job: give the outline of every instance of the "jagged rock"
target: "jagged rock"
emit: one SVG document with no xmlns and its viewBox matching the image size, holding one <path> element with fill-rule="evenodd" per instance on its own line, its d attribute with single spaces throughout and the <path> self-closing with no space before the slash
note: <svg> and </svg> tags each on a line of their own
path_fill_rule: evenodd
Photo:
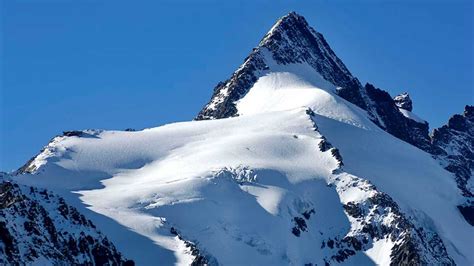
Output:
<svg viewBox="0 0 474 266">
<path fill-rule="evenodd" d="M 171 227 L 169 232 L 173 235 L 177 236 L 180 240 L 184 242 L 186 247 L 189 249 L 194 258 L 192 262 L 191 261 L 191 266 L 203 266 L 214 265 L 218 265 L 217 261 L 214 258 L 207 254 L 203 254 L 203 252 L 199 250 L 199 249 L 196 244 L 188 240 L 185 240 L 175 227 Z"/>
<path fill-rule="evenodd" d="M 307 226 L 306 222 L 303 218 L 299 217 L 295 217 L 293 218 L 294 226 L 292 229 L 292 233 L 296 236 L 299 237 L 301 233 L 307 231 Z"/>
<path fill-rule="evenodd" d="M 468 187 L 468 183 L 472 176 L 474 169 L 474 106 L 465 106 L 464 113 L 461 115 L 457 114 L 449 119 L 448 124 L 434 130 L 432 136 L 432 144 L 436 149 L 433 153 L 434 155 L 446 169 L 454 174 L 458 186 L 464 196 L 471 199 L 474 199 L 474 193 L 473 188 Z"/>
<path fill-rule="evenodd" d="M 463 216 L 464 216 L 467 222 L 473 226 L 474 226 L 474 205 L 471 203 L 470 205 L 462 206 L 463 205 L 458 206 L 458 208 Z"/>
<path fill-rule="evenodd" d="M 464 204 L 458 206 L 459 211 L 470 225 L 474 226 L 474 188 L 470 184 L 474 170 L 474 106 L 466 106 L 462 115 L 457 114 L 451 117 L 446 125 L 434 130 L 432 136 L 432 144 L 434 148 L 432 153 L 435 158 L 439 160 L 441 165 L 448 171 L 454 174 L 455 180 L 461 193 L 465 198 Z"/>
<path fill-rule="evenodd" d="M 83 136 L 84 132 L 80 131 L 64 131 L 63 134 L 63 136 L 70 137 L 74 136 L 81 137 Z"/>
<path fill-rule="evenodd" d="M 303 212 L 302 214 L 303 216 L 306 220 L 310 219 L 311 215 L 314 214 L 315 214 L 315 210 L 313 209 L 311 209 L 311 210 Z"/>
<path fill-rule="evenodd" d="M 0 265 L 19 265 L 32 264 L 39 261 L 45 260 L 53 264 L 110 265 L 134 265 L 133 261 L 126 260 L 108 239 L 97 230 L 94 225 L 74 208 L 66 204 L 63 198 L 44 190 L 23 186 L 7 181 L 0 181 Z"/>
<path fill-rule="evenodd" d="M 374 120 L 381 128 L 398 138 L 407 142 L 421 149 L 429 152 L 432 148 L 431 147 L 429 133 L 429 127 L 428 123 L 420 123 L 412 119 L 405 117 L 398 109 L 400 104 L 389 95 L 386 91 L 376 88 L 368 82 L 365 87 L 368 97 L 371 99 L 373 108 L 378 116 L 379 120 Z M 409 109 L 406 111 L 411 111 L 412 107 L 412 104 L 407 93 L 401 95 L 407 95 L 403 98 L 406 102 L 402 105 Z M 402 101 L 399 95 L 395 99 Z"/>
<path fill-rule="evenodd" d="M 402 93 L 394 97 L 394 101 L 397 107 L 404 109 L 411 112 L 413 108 L 412 100 L 407 92 Z"/>
</svg>

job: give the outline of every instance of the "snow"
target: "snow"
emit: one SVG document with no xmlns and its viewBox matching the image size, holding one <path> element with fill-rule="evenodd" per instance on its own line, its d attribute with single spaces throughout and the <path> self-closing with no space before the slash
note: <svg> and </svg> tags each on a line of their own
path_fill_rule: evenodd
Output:
<svg viewBox="0 0 474 266">
<path fill-rule="evenodd" d="M 474 230 L 460 215 L 456 207 L 462 200 L 453 178 L 450 173 L 445 170 L 428 154 L 386 133 L 366 130 L 348 125 L 322 116 L 317 116 L 316 121 L 322 134 L 328 137 L 329 141 L 339 149 L 344 160 L 344 170 L 357 176 L 366 178 L 382 191 L 388 193 L 400 206 L 405 213 L 410 213 L 416 210 L 423 213 L 441 235 L 450 255 L 460 264 L 469 264 L 474 261 L 474 257 L 470 251 L 474 244 Z"/>
<path fill-rule="evenodd" d="M 394 243 L 389 239 L 380 239 L 382 240 L 375 241 L 372 248 L 365 251 L 364 253 L 368 255 L 373 261 L 379 265 L 390 265 L 391 260 L 390 257 L 391 249 L 394 245 Z"/>
<path fill-rule="evenodd" d="M 428 154 L 384 132 L 371 122 L 365 111 L 337 96 L 335 87 L 324 80 L 307 65 L 272 65 L 268 59 L 272 71 L 259 78 L 247 95 L 237 102 L 239 117 L 217 120 L 176 123 L 135 132 L 107 131 L 99 132 L 92 137 L 62 137 L 51 143 L 48 151 L 41 155 L 37 174 L 18 176 L 18 182 L 52 189 L 61 194 L 82 211 L 111 239 L 127 258 L 133 258 L 138 265 L 169 264 L 188 264 L 193 258 L 182 240 L 170 233 L 171 227 L 175 227 L 183 238 L 196 244 L 200 251 L 222 264 L 255 265 L 298 265 L 309 263 L 324 264 L 323 258 L 333 254 L 331 249 L 319 248 L 326 239 L 343 238 L 359 225 L 343 211 L 342 203 L 363 201 L 375 193 L 368 188 L 368 180 L 381 191 L 389 194 L 400 206 L 403 212 L 417 217 L 440 234 L 451 256 L 460 264 L 473 264 L 474 231 L 463 219 L 456 208 L 461 199 L 451 175 L 447 172 Z M 349 259 L 348 264 L 388 264 L 392 242 L 385 240 L 375 241 L 372 248 Z M 333 174 L 338 165 L 330 151 L 320 152 L 318 146 L 323 137 L 340 150 L 344 163 L 344 172 Z M 291 233 L 295 218 L 312 209 L 316 212 L 306 221 L 308 228 L 297 237 Z M 306 112 L 308 106 L 313 110 L 317 129 Z M 388 215 L 383 222 L 387 223 L 392 219 Z"/>
<path fill-rule="evenodd" d="M 241 186 L 242 190 L 256 197 L 258 203 L 269 213 L 273 215 L 278 215 L 279 211 L 279 206 L 286 192 L 285 190 L 275 186 L 264 186 L 246 185 Z"/>
<path fill-rule="evenodd" d="M 9 183 L 13 180 L 10 175 L 0 176 L 1 186 L 0 198 L 2 205 L 0 211 L 0 222 L 4 231 L 7 227 L 6 237 L 0 243 L 1 252 L 0 261 L 1 265 L 16 265 L 20 263 L 24 265 L 46 265 L 70 263 L 75 262 L 81 264 L 87 264 L 94 260 L 93 255 L 88 253 L 91 249 L 97 247 L 97 243 L 102 243 L 102 248 L 108 252 L 109 259 L 118 254 L 108 240 L 83 216 L 78 215 L 77 211 L 67 205 L 62 198 L 45 190 L 39 190 L 31 187 Z M 58 250 L 65 243 L 75 246 L 81 246 L 82 250 Z M 13 250 L 15 254 L 12 261 L 5 257 L 5 248 L 9 250 Z M 125 258 L 114 258 L 118 261 L 109 261 L 110 263 L 119 261 Z M 9 238 L 15 239 L 14 243 L 8 243 Z M 85 241 L 86 236 L 93 242 Z"/>
<path fill-rule="evenodd" d="M 419 123 L 426 124 L 427 122 L 419 117 L 413 113 L 409 111 L 402 108 L 398 108 L 401 113 L 406 117 Z"/>
<path fill-rule="evenodd" d="M 288 110 L 304 107 L 310 107 L 314 112 L 333 119 L 359 127 L 377 130 L 379 129 L 368 119 L 365 111 L 341 98 L 335 95 L 336 87 L 323 79 L 312 67 L 307 64 L 302 64 L 281 66 L 277 64 L 272 60 L 267 51 L 266 56 L 266 61 L 273 71 L 259 78 L 252 88 L 241 100 L 237 101 L 237 107 L 239 115 L 246 115 L 265 112 Z"/>
<path fill-rule="evenodd" d="M 68 198 L 79 197 L 80 201 L 72 200 L 73 203 L 110 219 L 92 216 L 93 221 L 107 234 L 127 257 L 136 259 L 138 264 L 150 264 L 158 259 L 166 264 L 189 262 L 189 255 L 181 249 L 182 243 L 169 233 L 171 226 L 177 228 L 185 239 L 199 243 L 208 253 L 221 263 L 287 264 L 321 260 L 324 256 L 310 248 L 314 242 L 320 243 L 323 237 L 332 237 L 343 234 L 350 228 L 336 192 L 327 186 L 327 179 L 337 164 L 330 154 L 318 151 L 318 145 L 321 140 L 304 108 L 288 111 L 267 113 L 222 120 L 178 123 L 138 132 L 102 132 L 95 138 L 68 137 L 54 144 L 57 152 L 37 174 L 20 177 L 22 182 L 54 189 Z M 298 238 L 291 233 L 293 217 L 300 215 L 310 207 L 319 211 L 311 221 L 308 234 Z M 146 237 L 161 252 L 148 256 L 138 256 L 142 251 L 141 245 L 150 246 L 142 241 L 132 243 L 120 236 L 127 229 Z M 243 166 L 254 169 L 255 175 L 237 173 L 244 170 Z M 250 256 L 241 256 L 242 252 Z M 120 225 L 111 226 L 112 222 Z"/>
</svg>

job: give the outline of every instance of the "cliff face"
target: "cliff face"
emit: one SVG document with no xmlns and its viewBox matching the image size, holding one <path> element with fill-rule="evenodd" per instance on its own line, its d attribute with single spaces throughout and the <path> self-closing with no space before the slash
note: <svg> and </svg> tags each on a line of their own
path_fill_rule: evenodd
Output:
<svg viewBox="0 0 474 266">
<path fill-rule="evenodd" d="M 0 265 L 25 265 L 37 263 L 41 264 L 110 265 L 134 265 L 133 261 L 127 261 L 107 238 L 98 231 L 93 223 L 75 209 L 67 204 L 64 199 L 46 190 L 16 184 L 2 179 L 0 183 Z"/>
<path fill-rule="evenodd" d="M 435 156 L 440 159 L 447 170 L 455 174 L 458 185 L 464 196 L 472 198 L 474 195 L 473 191 L 474 187 L 471 179 L 474 168 L 474 106 L 466 106 L 463 114 L 457 114 L 451 117 L 446 125 L 434 130 L 432 136 L 432 143 L 436 148 Z"/>
<path fill-rule="evenodd" d="M 454 174 L 457 185 L 465 199 L 465 203 L 458 206 L 461 213 L 468 222 L 474 226 L 474 182 L 472 177 L 474 170 L 474 106 L 465 106 L 463 114 L 457 114 L 451 117 L 446 125 L 434 130 L 432 136 L 433 154 L 440 162 L 443 167 L 448 171 Z"/>
</svg>

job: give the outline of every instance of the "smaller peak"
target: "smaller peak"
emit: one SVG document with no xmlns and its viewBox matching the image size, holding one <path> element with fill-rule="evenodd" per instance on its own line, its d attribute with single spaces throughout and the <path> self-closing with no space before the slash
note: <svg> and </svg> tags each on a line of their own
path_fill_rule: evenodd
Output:
<svg viewBox="0 0 474 266">
<path fill-rule="evenodd" d="M 394 101 L 397 107 L 411 112 L 413 108 L 413 104 L 411 99 L 408 93 L 406 92 L 404 92 L 394 97 Z"/>
</svg>

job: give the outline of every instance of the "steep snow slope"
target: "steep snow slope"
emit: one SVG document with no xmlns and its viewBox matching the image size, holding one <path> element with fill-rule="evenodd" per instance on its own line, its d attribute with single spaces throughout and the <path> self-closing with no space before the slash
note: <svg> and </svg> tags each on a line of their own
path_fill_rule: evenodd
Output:
<svg viewBox="0 0 474 266">
<path fill-rule="evenodd" d="M 146 265 L 156 262 L 186 264 L 196 260 L 225 264 L 293 264 L 339 262 L 353 264 L 407 260 L 397 254 L 405 252 L 417 254 L 419 263 L 452 263 L 452 259 L 461 264 L 471 264 L 474 260 L 469 251 L 473 244 L 474 232 L 458 213 L 456 207 L 460 200 L 453 178 L 427 154 L 381 130 L 369 120 L 365 111 L 335 95 L 334 87 L 316 76 L 306 76 L 303 65 L 294 65 L 280 72 L 272 72 L 259 79 L 249 92 L 237 105 L 240 117 L 228 119 L 179 123 L 137 132 L 89 131 L 71 136 L 57 137 L 30 165 L 36 174 L 19 176 L 18 180 L 27 184 L 54 189 L 67 197 L 79 207 L 85 206 L 97 214 L 90 216 L 126 256 Z M 120 237 L 123 233 L 131 235 L 129 230 L 146 238 L 136 242 Z M 269 104 L 257 105 L 264 98 Z"/>
<path fill-rule="evenodd" d="M 279 67 L 280 72 L 272 72 L 259 79 L 246 95 L 237 104 L 237 108 L 240 115 L 296 108 L 301 105 L 310 107 L 318 114 L 315 120 L 321 133 L 339 149 L 345 165 L 345 170 L 355 175 L 366 178 L 382 191 L 386 192 L 395 199 L 405 213 L 415 218 L 419 227 L 428 228 L 436 232 L 440 231 L 455 237 L 445 240 L 453 257 L 458 257 L 458 261 L 465 263 L 472 261 L 474 257 L 464 258 L 474 246 L 474 230 L 461 218 L 456 206 L 463 202 L 452 178 L 430 155 L 387 134 L 371 123 L 364 111 L 335 95 L 335 87 L 321 80 L 318 75 L 304 70 L 309 69 L 304 63 L 300 65 L 288 65 Z"/>
<path fill-rule="evenodd" d="M 269 53 L 265 53 L 266 59 L 272 70 L 260 78 L 243 98 L 236 102 L 236 106 L 239 115 L 245 115 L 271 111 L 289 110 L 300 107 L 309 107 L 314 111 L 322 115 L 363 128 L 378 130 L 379 128 L 372 123 L 367 117 L 366 111 L 361 109 L 341 98 L 336 96 L 337 87 L 326 81 L 307 64 L 291 64 L 283 66 L 277 64 L 269 55 Z"/>
</svg>

